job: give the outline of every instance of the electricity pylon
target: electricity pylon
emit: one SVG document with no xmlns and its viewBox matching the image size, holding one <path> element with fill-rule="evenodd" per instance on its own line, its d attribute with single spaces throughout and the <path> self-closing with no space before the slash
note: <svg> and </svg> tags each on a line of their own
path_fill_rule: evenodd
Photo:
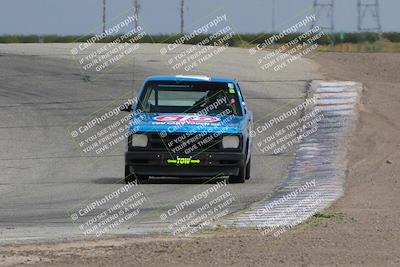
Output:
<svg viewBox="0 0 400 267">
<path fill-rule="evenodd" d="M 103 0 L 103 19 L 102 17 L 103 23 L 103 31 L 101 32 L 105 33 L 106 29 L 106 0 Z"/>
<path fill-rule="evenodd" d="M 322 30 L 327 31 L 333 32 L 334 30 L 334 0 L 323 1 L 321 0 L 314 0 L 313 7 L 315 16 L 316 15 L 317 20 L 312 23 L 312 29 L 317 23 L 318 20 L 318 25 Z M 329 23 L 324 24 L 320 23 L 323 21 L 327 21 Z"/>
<path fill-rule="evenodd" d="M 377 0 L 358 0 L 357 6 L 358 6 L 358 31 L 377 32 L 382 32 L 382 29 L 380 19 L 379 1 Z M 373 26 L 365 26 L 365 20 L 368 16 L 369 14 L 372 18 L 373 24 Z"/>
<path fill-rule="evenodd" d="M 275 17 L 276 9 L 276 4 L 275 0 L 272 0 L 272 4 L 271 2 L 272 5 L 271 14 L 272 12 L 271 17 L 272 22 L 271 24 L 272 32 L 275 32 L 276 28 L 275 19 L 276 15 Z"/>
<path fill-rule="evenodd" d="M 181 0 L 180 5 L 180 20 L 181 24 L 180 25 L 180 33 L 183 34 L 184 32 L 184 11 L 185 1 L 183 0 Z"/>
<path fill-rule="evenodd" d="M 135 16 L 134 25 L 134 26 L 135 31 L 138 27 L 139 14 L 141 6 L 140 5 L 139 0 L 134 0 L 133 6 L 134 8 L 134 18 Z"/>
</svg>

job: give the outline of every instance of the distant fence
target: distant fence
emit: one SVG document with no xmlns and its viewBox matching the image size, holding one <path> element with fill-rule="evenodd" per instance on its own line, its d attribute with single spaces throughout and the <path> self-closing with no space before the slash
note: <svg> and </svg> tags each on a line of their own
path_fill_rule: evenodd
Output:
<svg viewBox="0 0 400 267">
<path fill-rule="evenodd" d="M 400 43 L 400 32 L 387 32 L 380 34 L 376 33 L 364 32 L 362 33 L 336 33 L 323 36 L 317 40 L 317 44 L 324 45 L 346 43 L 362 43 L 366 42 L 373 43 L 379 40 L 381 37 L 386 40 L 395 43 Z M 0 43 L 61 43 L 84 42 L 93 37 L 93 35 L 70 35 L 66 36 L 52 35 L 4 35 L 0 37 Z M 253 44 L 259 44 L 275 34 L 271 33 L 259 33 L 257 34 L 239 34 L 231 38 L 228 42 L 230 46 L 239 46 L 246 43 Z M 168 35 L 147 35 L 140 39 L 140 43 L 173 43 L 183 35 L 177 34 L 170 34 Z M 287 43 L 303 33 L 296 33 L 287 35 L 276 42 L 278 44 Z M 192 38 L 185 42 L 187 44 L 196 44 L 200 42 L 210 35 L 197 35 L 196 37 Z M 117 36 L 109 36 L 99 41 L 104 43 L 111 42 L 119 37 Z"/>
</svg>

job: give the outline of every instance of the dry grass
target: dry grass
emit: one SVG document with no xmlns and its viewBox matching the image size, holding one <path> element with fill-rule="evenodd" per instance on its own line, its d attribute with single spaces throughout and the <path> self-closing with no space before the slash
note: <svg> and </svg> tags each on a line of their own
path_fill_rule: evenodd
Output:
<svg viewBox="0 0 400 267">
<path fill-rule="evenodd" d="M 383 41 L 379 41 L 372 43 L 367 42 L 354 44 L 352 43 L 345 43 L 332 46 L 328 45 L 319 45 L 318 50 L 318 51 L 323 52 L 379 52 L 392 53 L 396 53 L 400 52 L 400 43 L 394 43 L 387 40 L 381 40 Z"/>
</svg>

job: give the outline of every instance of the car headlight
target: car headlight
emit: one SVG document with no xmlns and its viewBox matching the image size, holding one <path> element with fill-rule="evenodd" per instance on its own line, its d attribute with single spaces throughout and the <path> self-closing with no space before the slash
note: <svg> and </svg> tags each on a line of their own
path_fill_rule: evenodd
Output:
<svg viewBox="0 0 400 267">
<path fill-rule="evenodd" d="M 131 146 L 136 147 L 146 147 L 148 143 L 148 139 L 147 135 L 141 134 L 133 134 L 131 138 Z"/>
<path fill-rule="evenodd" d="M 224 148 L 238 148 L 240 144 L 240 140 L 238 136 L 224 136 L 222 142 L 223 149 Z"/>
</svg>

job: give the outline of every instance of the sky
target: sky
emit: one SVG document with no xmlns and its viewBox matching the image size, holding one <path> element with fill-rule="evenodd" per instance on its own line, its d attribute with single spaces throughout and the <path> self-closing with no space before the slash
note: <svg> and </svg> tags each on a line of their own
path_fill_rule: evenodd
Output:
<svg viewBox="0 0 400 267">
<path fill-rule="evenodd" d="M 85 34 L 96 34 L 101 32 L 102 26 L 102 0 L 0 0 L 0 35 L 9 34 L 55 34 L 62 35 Z M 273 0 L 186 0 L 185 17 L 185 31 L 189 32 L 198 26 L 207 23 L 213 16 L 226 13 L 230 24 L 237 33 L 249 33 L 268 32 L 272 30 L 271 8 Z M 141 0 L 140 23 L 146 33 L 153 34 L 179 32 L 180 27 L 179 6 L 179 0 Z M 276 10 L 275 29 L 279 31 L 289 27 L 301 19 L 307 14 L 313 14 L 312 4 L 314 0 L 276 0 Z M 334 18 L 335 22 L 335 31 L 353 32 L 357 30 L 357 0 L 335 0 Z M 400 31 L 400 21 L 399 17 L 400 5 L 400 0 L 380 0 L 381 20 L 383 31 Z M 132 12 L 133 0 L 107 0 L 107 27 L 111 27 Z M 367 26 L 373 25 L 369 15 L 365 21 Z M 326 24 L 323 19 L 320 24 Z"/>
</svg>

